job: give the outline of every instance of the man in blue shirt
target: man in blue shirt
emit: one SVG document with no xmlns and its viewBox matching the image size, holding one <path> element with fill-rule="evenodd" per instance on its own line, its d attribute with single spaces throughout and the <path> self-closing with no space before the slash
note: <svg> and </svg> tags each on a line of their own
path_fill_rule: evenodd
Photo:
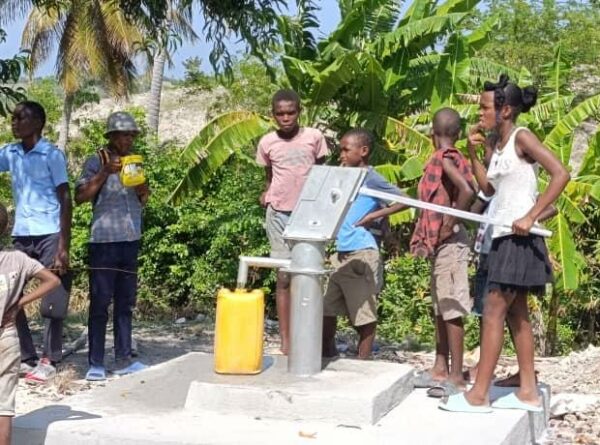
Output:
<svg viewBox="0 0 600 445">
<path fill-rule="evenodd" d="M 22 369 L 26 372 L 26 380 L 36 382 L 45 382 L 56 374 L 56 364 L 62 360 L 62 341 L 63 321 L 66 316 L 72 276 L 68 273 L 72 207 L 64 153 L 41 136 L 46 118 L 44 108 L 36 102 L 25 101 L 15 107 L 12 118 L 12 130 L 14 137 L 21 140 L 0 149 L 0 172 L 7 171 L 11 173 L 12 190 L 15 203 L 15 222 L 12 232 L 14 247 L 40 262 L 60 276 L 62 284 L 42 300 L 41 313 L 45 324 L 43 340 L 43 355 L 39 362 L 26 317 L 22 309 L 18 314 L 16 320 L 21 350 Z"/>
<path fill-rule="evenodd" d="M 373 223 L 405 208 L 402 204 L 388 205 L 379 199 L 359 194 L 351 206 L 337 234 L 336 245 L 337 253 L 330 259 L 335 269 L 331 276 L 324 299 L 323 356 L 330 357 L 337 355 L 335 336 L 338 315 L 347 315 L 359 335 L 358 358 L 363 359 L 370 358 L 375 335 L 377 320 L 377 296 L 382 287 L 383 277 L 382 265 L 377 242 L 374 236 L 368 229 Z M 372 189 L 400 195 L 401 191 L 368 166 L 368 157 L 373 145 L 373 137 L 367 130 L 355 129 L 346 133 L 342 138 L 340 144 L 340 157 L 342 166 L 369 168 L 363 185 Z"/>
</svg>

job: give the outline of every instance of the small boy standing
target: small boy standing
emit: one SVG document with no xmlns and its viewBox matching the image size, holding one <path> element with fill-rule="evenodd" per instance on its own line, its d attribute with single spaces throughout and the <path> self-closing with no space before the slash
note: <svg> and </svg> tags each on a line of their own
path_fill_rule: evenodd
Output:
<svg viewBox="0 0 600 445">
<path fill-rule="evenodd" d="M 337 355 L 335 340 L 336 327 L 338 314 L 348 316 L 352 325 L 359 334 L 358 359 L 370 359 L 376 331 L 377 319 L 377 296 L 383 286 L 383 269 L 377 242 L 374 236 L 368 229 L 373 223 L 405 208 L 402 204 L 387 205 L 379 199 L 359 194 L 351 206 L 338 232 L 336 240 L 336 254 L 331 258 L 335 270 L 330 277 L 324 300 L 323 343 L 323 356 L 332 357 Z M 366 187 L 383 192 L 401 195 L 400 190 L 389 183 L 368 165 L 368 158 L 373 146 L 373 136 L 365 129 L 354 129 L 346 133 L 342 138 L 340 144 L 340 152 L 341 166 L 369 168 L 363 183 Z"/>
<path fill-rule="evenodd" d="M 300 97 L 293 90 L 279 90 L 272 98 L 272 113 L 279 129 L 266 135 L 259 142 L 256 157 L 257 163 L 266 169 L 266 184 L 265 191 L 260 198 L 261 205 L 266 208 L 266 231 L 271 247 L 270 257 L 285 259 L 291 258 L 291 249 L 283 238 L 283 233 L 300 194 L 311 167 L 316 164 L 322 164 L 329 153 L 324 135 L 317 129 L 300 127 L 298 121 L 301 111 Z M 281 340 L 281 352 L 287 355 L 289 349 L 290 281 L 286 273 L 278 272 L 276 290 L 276 302 Z"/>
<path fill-rule="evenodd" d="M 115 374 L 128 374 L 144 369 L 146 365 L 132 361 L 132 314 L 136 303 L 138 255 L 140 246 L 142 210 L 150 194 L 147 182 L 133 187 L 124 186 L 119 176 L 122 166 L 121 158 L 130 154 L 135 140 L 140 131 L 132 116 L 123 112 L 115 112 L 108 117 L 106 134 L 108 145 L 86 160 L 81 176 L 76 185 L 75 202 L 79 204 L 89 201 L 93 203 L 93 215 L 89 247 L 90 277 L 90 303 L 88 327 L 89 347 L 89 369 L 86 375 L 86 380 L 97 381 L 106 380 L 106 370 L 104 363 L 106 330 L 109 304 L 114 300 L 113 319 L 115 350 Z"/>
<path fill-rule="evenodd" d="M 470 251 L 468 238 L 464 226 L 451 216 L 422 209 L 410 243 L 411 251 L 414 255 L 429 258 L 431 262 L 431 295 L 435 317 L 436 347 L 436 355 L 433 368 L 417 376 L 414 383 L 416 387 L 437 387 L 429 395 L 438 396 L 464 389 L 466 384 L 462 372 L 464 341 L 464 324 L 463 317 L 470 313 L 472 305 L 469 293 L 468 264 Z M 432 135 L 435 151 L 425 167 L 423 176 L 418 186 L 418 198 L 423 201 L 467 211 L 474 195 L 473 176 L 466 159 L 455 147 L 461 130 L 459 113 L 449 108 L 443 108 L 435 113 L 433 120 Z"/>
<path fill-rule="evenodd" d="M 28 303 L 42 297 L 60 285 L 60 279 L 37 261 L 32 259 L 22 252 L 15 250 L 0 250 L 0 445 L 11 445 L 11 421 L 15 413 L 15 398 L 17 389 L 20 360 L 19 338 L 15 326 L 15 316 Z M 8 215 L 5 207 L 0 203 L 0 236 L 4 233 L 8 224 Z M 23 289 L 31 278 L 37 278 L 41 283 L 30 293 L 23 297 Z"/>
</svg>

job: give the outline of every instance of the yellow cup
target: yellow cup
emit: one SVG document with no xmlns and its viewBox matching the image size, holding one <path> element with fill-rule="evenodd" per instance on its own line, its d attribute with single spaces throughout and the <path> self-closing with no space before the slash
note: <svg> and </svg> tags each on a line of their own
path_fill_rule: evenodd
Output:
<svg viewBox="0 0 600 445">
<path fill-rule="evenodd" d="M 142 184 L 146 181 L 143 168 L 143 157 L 140 155 L 130 155 L 121 157 L 122 168 L 120 174 L 120 178 L 123 185 L 127 187 L 133 187 Z"/>
</svg>

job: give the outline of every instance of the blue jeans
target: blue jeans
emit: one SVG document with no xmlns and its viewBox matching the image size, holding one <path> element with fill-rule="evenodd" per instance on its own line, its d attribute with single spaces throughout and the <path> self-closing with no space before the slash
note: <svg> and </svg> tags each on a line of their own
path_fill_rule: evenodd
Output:
<svg viewBox="0 0 600 445">
<path fill-rule="evenodd" d="M 482 316 L 485 301 L 488 291 L 488 254 L 479 254 L 479 264 L 476 272 L 474 286 L 474 291 L 475 295 L 472 313 L 478 316 Z"/>
<path fill-rule="evenodd" d="M 90 304 L 88 325 L 89 351 L 88 357 L 90 365 L 104 366 L 106 328 L 108 319 L 108 307 L 114 299 L 113 316 L 115 360 L 122 360 L 131 358 L 132 326 L 132 314 L 136 303 L 137 285 L 137 269 L 139 245 L 139 240 L 130 242 L 98 243 L 89 243 L 90 283 Z"/>
</svg>

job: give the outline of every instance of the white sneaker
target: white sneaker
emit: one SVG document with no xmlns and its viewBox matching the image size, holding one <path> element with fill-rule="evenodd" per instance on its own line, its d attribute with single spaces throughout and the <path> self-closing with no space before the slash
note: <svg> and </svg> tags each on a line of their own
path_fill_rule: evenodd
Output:
<svg viewBox="0 0 600 445">
<path fill-rule="evenodd" d="M 25 381 L 29 383 L 44 383 L 56 376 L 56 370 L 55 366 L 53 366 L 48 358 L 42 358 L 38 363 L 34 370 L 29 373 L 25 376 Z"/>
<path fill-rule="evenodd" d="M 29 364 L 26 362 L 21 362 L 20 364 L 19 373 L 19 377 L 23 377 L 32 372 L 35 368 L 36 367 Z"/>
</svg>

